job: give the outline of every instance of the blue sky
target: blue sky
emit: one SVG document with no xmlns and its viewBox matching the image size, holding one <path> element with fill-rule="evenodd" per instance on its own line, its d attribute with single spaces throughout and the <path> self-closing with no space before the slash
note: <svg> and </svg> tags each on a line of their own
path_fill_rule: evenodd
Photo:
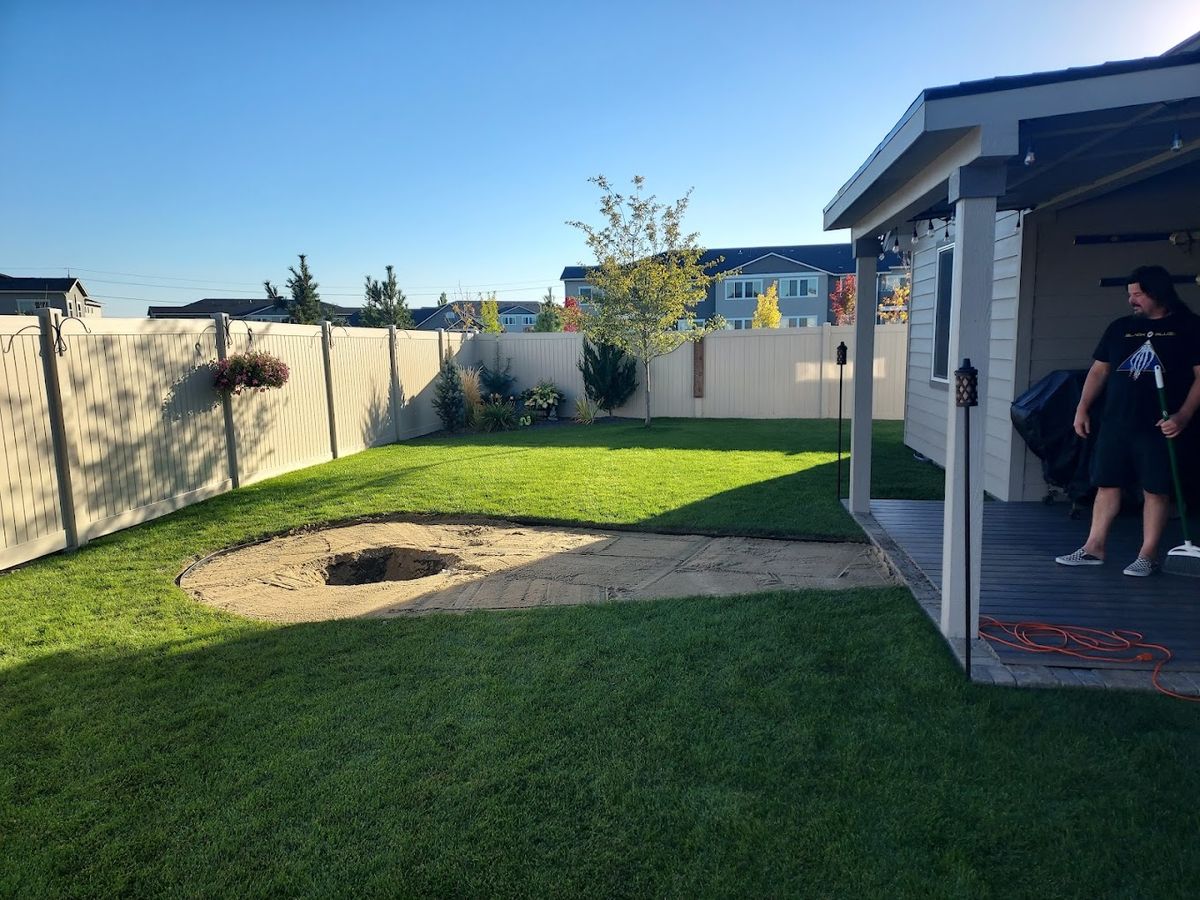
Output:
<svg viewBox="0 0 1200 900">
<path fill-rule="evenodd" d="M 621 184 L 638 172 L 663 200 L 695 188 L 687 222 L 710 247 L 836 241 L 847 235 L 821 232 L 821 209 L 924 86 L 1156 54 L 1200 29 L 1197 0 L 1008 0 L 1003 4 L 902 2 L 570 3 L 165 2 L 0 1 L 0 203 L 0 272 L 16 275 L 78 275 L 111 315 L 143 315 L 149 303 L 184 303 L 207 296 L 260 296 L 263 278 L 282 283 L 298 252 L 306 252 L 327 301 L 360 303 L 363 277 L 393 263 L 412 306 L 432 304 L 440 291 L 495 289 L 501 299 L 538 299 L 551 285 L 561 300 L 560 268 L 585 260 L 583 238 L 563 221 L 597 219 L 597 194 L 586 178 L 602 172 Z"/>
</svg>

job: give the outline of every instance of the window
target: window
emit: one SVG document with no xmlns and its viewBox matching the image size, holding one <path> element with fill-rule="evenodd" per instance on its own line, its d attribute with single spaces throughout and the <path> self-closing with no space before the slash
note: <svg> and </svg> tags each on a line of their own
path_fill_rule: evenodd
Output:
<svg viewBox="0 0 1200 900">
<path fill-rule="evenodd" d="M 739 318 L 727 320 L 727 328 L 735 330 L 750 330 L 751 328 L 752 318 Z"/>
<path fill-rule="evenodd" d="M 725 295 L 726 299 L 754 299 L 763 291 L 761 279 L 743 280 L 726 280 L 726 290 Z"/>
<path fill-rule="evenodd" d="M 780 281 L 779 296 L 784 299 L 791 299 L 817 296 L 818 288 L 818 277 L 814 276 L 793 278 L 785 278 Z"/>
<path fill-rule="evenodd" d="M 948 382 L 949 366 L 949 349 L 952 295 L 953 245 L 938 250 L 932 372 L 932 380 Z"/>
<path fill-rule="evenodd" d="M 787 321 L 788 327 L 796 328 L 797 327 L 816 327 L 818 323 L 816 316 L 801 316 L 799 317 L 789 317 Z"/>
<path fill-rule="evenodd" d="M 589 286 L 583 286 L 578 289 L 577 297 L 582 301 L 591 300 L 593 293 L 593 288 Z"/>
</svg>

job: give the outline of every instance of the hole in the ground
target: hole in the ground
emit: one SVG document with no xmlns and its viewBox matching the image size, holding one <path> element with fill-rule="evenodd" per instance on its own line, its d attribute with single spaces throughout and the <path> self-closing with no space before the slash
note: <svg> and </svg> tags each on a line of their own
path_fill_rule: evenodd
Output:
<svg viewBox="0 0 1200 900">
<path fill-rule="evenodd" d="M 458 558 L 452 555 L 401 547 L 384 547 L 339 554 L 330 558 L 324 568 L 326 585 L 351 585 L 393 581 L 413 580 L 433 575 L 458 562 Z"/>
</svg>

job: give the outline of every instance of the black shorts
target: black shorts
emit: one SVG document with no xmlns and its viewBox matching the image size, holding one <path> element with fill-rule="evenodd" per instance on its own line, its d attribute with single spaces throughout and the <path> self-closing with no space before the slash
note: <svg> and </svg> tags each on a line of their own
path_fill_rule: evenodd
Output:
<svg viewBox="0 0 1200 900">
<path fill-rule="evenodd" d="M 1109 425 L 1101 428 L 1094 451 L 1091 466 L 1091 480 L 1095 487 L 1140 487 L 1148 493 L 1170 495 L 1173 487 L 1166 437 L 1157 430 L 1127 430 Z"/>
</svg>

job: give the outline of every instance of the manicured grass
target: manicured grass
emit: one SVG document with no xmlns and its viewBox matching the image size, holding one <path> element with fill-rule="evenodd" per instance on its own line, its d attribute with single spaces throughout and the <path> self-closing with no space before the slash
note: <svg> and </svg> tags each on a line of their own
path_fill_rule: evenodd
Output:
<svg viewBox="0 0 1200 900">
<path fill-rule="evenodd" d="M 964 685 L 933 630 L 904 590 L 800 593 L 275 627 L 221 615 L 190 602 L 171 582 L 186 558 L 254 535 L 324 518 L 400 510 L 510 514 L 526 517 L 786 533 L 845 533 L 831 489 L 828 423 L 664 423 L 648 434 L 632 426 L 548 429 L 492 438 L 429 440 L 375 451 L 265 483 L 0 577 L 0 896 L 192 894 L 354 895 L 388 893 L 507 895 L 1187 896 L 1200 880 L 1200 858 L 1193 850 L 1200 783 L 1200 714 L 1186 705 L 1154 696 L 991 689 Z M 882 492 L 936 493 L 940 473 L 913 463 L 892 432 L 879 449 Z"/>
</svg>

